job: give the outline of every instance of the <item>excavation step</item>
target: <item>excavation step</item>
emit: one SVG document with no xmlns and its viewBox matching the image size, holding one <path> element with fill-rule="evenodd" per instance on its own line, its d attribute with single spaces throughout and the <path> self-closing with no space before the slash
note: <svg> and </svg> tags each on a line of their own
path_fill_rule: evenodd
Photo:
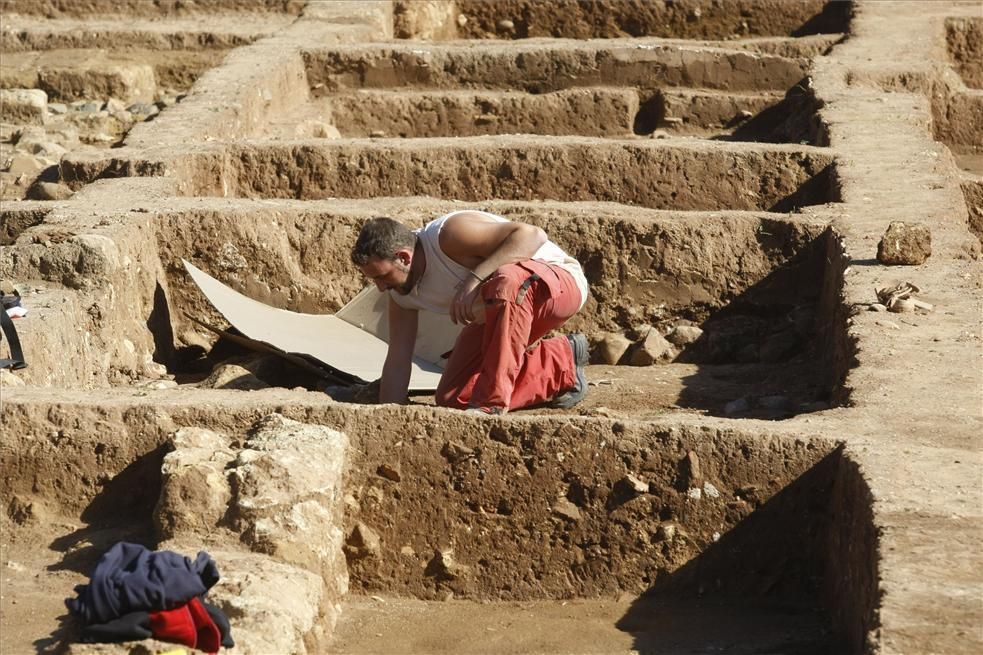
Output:
<svg viewBox="0 0 983 655">
<path fill-rule="evenodd" d="M 309 50 L 304 53 L 309 81 L 315 94 L 348 89 L 406 87 L 434 89 L 478 88 L 523 90 L 538 93 L 583 86 L 630 86 L 649 89 L 670 86 L 682 86 L 743 91 L 787 89 L 805 77 L 808 61 L 739 50 L 667 42 L 659 39 L 619 40 L 608 41 L 550 41 L 440 45 L 436 44 L 375 44 Z"/>
<path fill-rule="evenodd" d="M 818 653 L 828 651 L 827 622 L 822 613 L 807 606 L 776 607 L 760 601 L 721 598 L 664 600 L 627 598 L 617 600 L 583 599 L 525 602 L 477 603 L 457 600 L 427 601 L 394 597 L 352 595 L 344 603 L 331 652 L 341 655 L 367 655 L 395 651 L 408 655 L 535 653 L 576 653 L 580 654 L 643 653 Z"/>
<path fill-rule="evenodd" d="M 538 94 L 510 91 L 474 90 L 397 91 L 366 89 L 328 94 L 269 124 L 267 134 L 284 138 L 337 136 L 342 137 L 389 137 L 416 138 L 510 134 L 605 136 L 648 135 L 660 128 L 672 135 L 727 135 L 766 110 L 771 110 L 759 120 L 767 123 L 747 140 L 790 141 L 777 128 L 785 123 L 810 124 L 815 109 L 808 103 L 783 103 L 784 95 L 776 92 L 752 93 L 668 88 L 640 103 L 638 90 L 627 88 L 585 87 Z"/>
<path fill-rule="evenodd" d="M 538 0 L 457 0 L 458 15 L 454 17 L 460 38 L 496 38 L 501 39 L 535 37 L 600 38 L 649 36 L 722 39 L 748 35 L 765 36 L 797 35 L 846 31 L 850 9 L 848 4 L 818 0 L 799 0 L 795 2 L 780 0 L 716 0 L 712 2 L 639 2 L 635 0 L 607 0 L 602 3 L 562 0 L 545 3 Z"/>
<path fill-rule="evenodd" d="M 241 46 L 270 35 L 292 23 L 296 17 L 283 14 L 263 14 L 238 13 L 234 14 L 209 14 L 205 22 L 201 17 L 173 16 L 163 20 L 151 20 L 144 18 L 91 17 L 86 19 L 58 18 L 44 18 L 14 14 L 4 17 L 4 28 L 0 34 L 0 49 L 5 53 L 59 49 L 80 49 L 103 48 L 109 49 L 138 48 L 157 50 L 182 50 L 225 49 Z"/>
<path fill-rule="evenodd" d="M 38 88 L 47 92 L 50 103 L 115 98 L 126 103 L 155 101 L 159 85 L 175 88 L 187 88 L 201 72 L 218 63 L 222 56 L 222 51 L 178 52 L 140 50 L 121 52 L 88 49 L 84 50 L 59 50 L 5 54 L 0 65 L 0 88 Z"/>
<path fill-rule="evenodd" d="M 639 103 L 637 92 L 631 89 L 600 88 L 570 89 L 542 94 L 532 94 L 510 91 L 420 91 L 414 90 L 392 91 L 370 90 L 331 94 L 313 102 L 304 111 L 310 115 L 323 117 L 335 126 L 342 137 L 392 136 L 397 137 L 453 137 L 519 133 L 549 135 L 612 136 L 624 137 L 631 134 Z M 298 126 L 303 129 L 304 121 L 292 115 L 293 122 L 284 121 L 287 134 Z M 301 133 L 295 136 L 319 136 Z"/>
<path fill-rule="evenodd" d="M 706 142 L 691 140 L 605 140 L 579 137 L 560 140 L 530 136 L 501 136 L 446 139 L 391 139 L 235 144 L 225 145 L 224 171 L 208 158 L 198 159 L 188 182 L 224 195 L 310 199 L 346 197 L 425 195 L 481 202 L 490 198 L 521 200 L 610 201 L 659 209 L 789 211 L 799 207 L 837 200 L 828 177 L 833 160 L 831 151 L 818 148 Z"/>
</svg>

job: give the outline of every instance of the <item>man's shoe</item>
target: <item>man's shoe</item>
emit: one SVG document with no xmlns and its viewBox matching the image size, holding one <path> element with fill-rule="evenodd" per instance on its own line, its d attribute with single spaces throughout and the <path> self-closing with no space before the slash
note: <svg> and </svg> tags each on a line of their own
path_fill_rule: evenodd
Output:
<svg viewBox="0 0 983 655">
<path fill-rule="evenodd" d="M 572 350 L 575 367 L 575 384 L 573 388 L 559 395 L 548 404 L 552 407 L 566 409 L 571 408 L 580 402 L 586 394 L 587 384 L 584 368 L 588 364 L 589 348 L 586 337 L 579 333 L 566 335 Z"/>
</svg>

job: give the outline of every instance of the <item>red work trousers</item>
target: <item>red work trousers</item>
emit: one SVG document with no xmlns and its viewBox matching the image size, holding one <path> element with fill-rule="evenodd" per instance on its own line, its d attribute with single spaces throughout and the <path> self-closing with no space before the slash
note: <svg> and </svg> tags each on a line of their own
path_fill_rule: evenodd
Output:
<svg viewBox="0 0 983 655">
<path fill-rule="evenodd" d="M 479 288 L 485 303 L 485 322 L 467 325 L 459 334 L 436 392 L 436 403 L 441 406 L 459 408 L 475 407 L 487 412 L 498 413 L 546 402 L 576 385 L 575 366 L 571 347 L 565 335 L 542 340 L 546 333 L 560 326 L 579 309 L 581 302 L 580 292 L 572 276 L 563 269 L 533 260 L 499 267 Z"/>
</svg>

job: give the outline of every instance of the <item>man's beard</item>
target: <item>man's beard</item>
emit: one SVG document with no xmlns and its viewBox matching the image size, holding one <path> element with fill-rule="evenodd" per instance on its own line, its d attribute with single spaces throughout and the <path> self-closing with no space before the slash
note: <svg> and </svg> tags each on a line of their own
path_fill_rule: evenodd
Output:
<svg viewBox="0 0 983 655">
<path fill-rule="evenodd" d="M 395 260 L 394 265 L 399 271 L 407 274 L 406 281 L 401 285 L 394 289 L 401 295 L 408 295 L 412 290 L 415 285 L 416 280 L 411 275 L 412 265 L 407 265 Z"/>
</svg>

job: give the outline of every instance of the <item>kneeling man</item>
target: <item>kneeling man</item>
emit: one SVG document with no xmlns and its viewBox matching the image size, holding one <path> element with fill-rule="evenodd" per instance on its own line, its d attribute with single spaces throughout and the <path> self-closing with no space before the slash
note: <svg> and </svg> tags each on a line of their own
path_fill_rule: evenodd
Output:
<svg viewBox="0 0 983 655">
<path fill-rule="evenodd" d="M 381 380 L 379 400 L 384 403 L 406 403 L 419 310 L 448 314 L 454 323 L 463 325 L 436 392 L 437 405 L 497 414 L 542 403 L 567 409 L 580 401 L 587 391 L 584 370 L 588 355 L 587 341 L 581 333 L 544 339 L 544 335 L 560 326 L 584 305 L 589 290 L 580 264 L 549 239 L 542 229 L 481 211 L 457 211 L 440 217 L 415 232 L 391 218 L 373 218 L 362 228 L 351 254 L 352 262 L 382 291 L 388 291 L 389 347 Z"/>
</svg>

